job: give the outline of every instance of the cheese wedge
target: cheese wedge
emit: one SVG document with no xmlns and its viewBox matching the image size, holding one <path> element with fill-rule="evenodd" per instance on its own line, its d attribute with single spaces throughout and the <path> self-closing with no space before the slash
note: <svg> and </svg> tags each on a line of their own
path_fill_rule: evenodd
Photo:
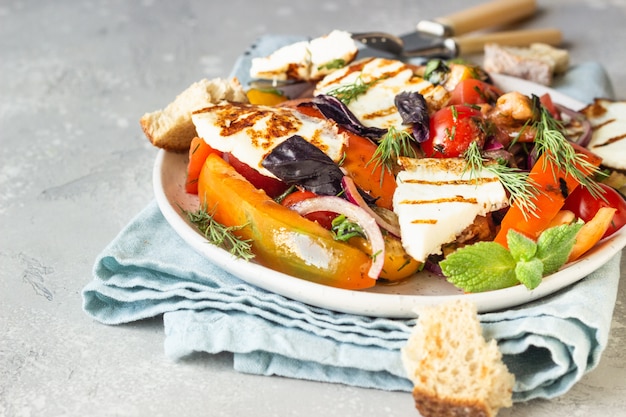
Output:
<svg viewBox="0 0 626 417">
<path fill-rule="evenodd" d="M 607 167 L 619 170 L 626 170 L 626 101 L 615 101 L 607 99 L 596 99 L 593 104 L 580 111 L 587 116 L 592 126 L 592 137 L 590 142 L 587 147 L 592 151 L 602 158 L 602 164 Z"/>
<path fill-rule="evenodd" d="M 344 134 L 340 134 L 336 125 L 325 119 L 309 117 L 291 108 L 255 105 L 240 103 L 222 102 L 194 112 L 191 117 L 196 129 L 197 135 L 213 148 L 226 153 L 230 153 L 240 160 L 264 175 L 275 178 L 275 176 L 261 165 L 266 156 L 278 145 L 293 135 L 299 135 L 327 154 L 333 161 L 338 162 L 342 157 L 347 138 Z"/>
<path fill-rule="evenodd" d="M 496 176 L 484 168 L 474 177 L 470 178 L 470 173 L 466 169 L 466 161 L 461 158 L 430 158 L 416 159 L 401 157 L 398 162 L 405 169 L 397 175 L 397 187 L 393 199 L 394 211 L 397 215 L 400 225 L 402 242 L 405 249 L 416 260 L 424 262 L 430 254 L 442 254 L 442 245 L 451 242 L 472 223 L 476 217 L 507 206 L 508 199 L 504 188 Z"/>
<path fill-rule="evenodd" d="M 401 117 L 394 103 L 396 95 L 402 92 L 419 92 L 424 96 L 430 111 L 434 111 L 442 107 L 448 102 L 450 94 L 444 87 L 434 85 L 415 74 L 412 67 L 400 61 L 382 58 L 365 58 L 346 67 L 336 70 L 322 79 L 316 86 L 315 94 L 329 94 L 336 95 L 337 89 L 354 89 L 357 85 L 366 86 L 363 91 L 346 105 L 363 124 L 370 127 L 388 128 L 393 127 L 399 130 L 406 130 L 408 126 L 403 125 Z"/>
</svg>

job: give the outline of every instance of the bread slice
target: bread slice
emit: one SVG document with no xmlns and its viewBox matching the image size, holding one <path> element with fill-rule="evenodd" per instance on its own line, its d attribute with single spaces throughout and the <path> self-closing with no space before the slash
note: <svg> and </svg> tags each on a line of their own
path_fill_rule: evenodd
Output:
<svg viewBox="0 0 626 417">
<path fill-rule="evenodd" d="M 569 54 L 567 50 L 556 48 L 546 44 L 539 43 L 535 43 L 527 47 L 522 47 L 504 46 L 496 44 L 486 44 L 484 50 L 484 57 L 483 68 L 489 72 L 510 75 L 544 85 L 551 85 L 554 75 L 565 72 L 569 65 Z"/>
<path fill-rule="evenodd" d="M 417 323 L 402 351 L 402 362 L 409 378 L 414 384 L 413 395 L 416 407 L 423 417 L 494 417 L 501 407 L 511 407 L 514 378 L 502 361 L 502 356 L 494 340 L 487 342 L 483 337 L 475 305 L 465 300 L 458 300 L 420 310 Z"/>
<path fill-rule="evenodd" d="M 244 90 L 237 78 L 224 79 L 216 78 L 211 80 L 203 79 L 194 83 L 176 97 L 174 101 L 163 109 L 144 114 L 140 120 L 140 124 L 146 136 L 154 146 L 176 152 L 184 152 L 188 150 L 192 139 L 196 136 L 195 127 L 191 119 L 192 112 L 222 101 L 248 102 L 248 100 Z"/>
</svg>

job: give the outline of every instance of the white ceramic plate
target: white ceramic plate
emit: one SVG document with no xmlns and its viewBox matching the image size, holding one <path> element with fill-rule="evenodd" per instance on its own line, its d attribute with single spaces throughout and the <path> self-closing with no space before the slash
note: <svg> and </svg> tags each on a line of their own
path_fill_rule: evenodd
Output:
<svg viewBox="0 0 626 417">
<path fill-rule="evenodd" d="M 380 317 L 410 318 L 416 315 L 413 311 L 416 306 L 437 304 L 455 297 L 469 298 L 476 303 L 479 312 L 487 312 L 516 306 L 543 297 L 578 281 L 601 266 L 626 245 L 626 228 L 599 243 L 594 249 L 577 261 L 568 265 L 556 273 L 544 278 L 541 284 L 532 291 L 521 285 L 505 289 L 475 294 L 464 294 L 441 278 L 425 272 L 420 272 L 413 277 L 400 283 L 377 286 L 371 289 L 358 291 L 333 288 L 287 275 L 254 263 L 235 258 L 226 251 L 209 243 L 186 218 L 181 210 L 197 210 L 198 198 L 185 192 L 184 186 L 188 159 L 186 155 L 160 151 L 154 164 L 153 181 L 155 196 L 162 213 L 174 230 L 194 249 L 211 261 L 244 281 L 283 296 L 315 306 L 341 312 Z M 555 102 L 576 109 L 582 108 L 582 104 L 556 91 L 520 79 L 503 76 L 493 76 L 496 82 L 505 92 L 514 90 L 529 94 L 533 93 L 539 95 L 549 91 Z"/>
</svg>

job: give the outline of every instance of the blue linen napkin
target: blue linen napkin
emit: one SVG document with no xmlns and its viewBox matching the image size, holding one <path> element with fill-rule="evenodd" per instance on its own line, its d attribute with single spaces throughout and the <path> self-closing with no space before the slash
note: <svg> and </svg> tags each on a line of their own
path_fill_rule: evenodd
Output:
<svg viewBox="0 0 626 417">
<path fill-rule="evenodd" d="M 387 390 L 410 391 L 412 387 L 405 374 L 400 357 L 400 349 L 406 342 L 415 320 L 379 318 L 339 313 L 303 304 L 249 285 L 209 262 L 186 244 L 166 222 L 155 201 L 142 210 L 103 251 L 95 262 L 93 280 L 83 288 L 83 309 L 89 316 L 102 323 L 113 325 L 163 315 L 165 334 L 165 354 L 176 361 L 195 352 L 233 352 L 235 370 L 246 373 L 275 375 Z M 619 277 L 620 252 L 602 267 L 579 282 L 546 298 L 509 310 L 479 315 L 485 336 L 497 340 L 505 362 L 516 377 L 513 400 L 517 402 L 537 398 L 552 398 L 567 392 L 583 375 L 596 367 L 607 342 Z M 560 82 L 559 88 L 566 90 L 572 86 L 577 99 L 588 102 L 594 97 L 612 97 L 611 85 L 602 67 L 594 63 L 587 63 L 573 68 Z M 246 80 L 251 57 L 266 54 L 280 46 L 303 38 L 298 37 L 264 36 L 240 58 L 233 73 Z M 583 95 L 575 86 L 583 85 Z"/>
</svg>

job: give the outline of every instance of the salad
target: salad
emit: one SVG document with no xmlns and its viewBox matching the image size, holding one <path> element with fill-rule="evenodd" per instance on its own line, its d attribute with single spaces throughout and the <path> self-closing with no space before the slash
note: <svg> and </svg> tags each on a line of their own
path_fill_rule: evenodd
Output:
<svg viewBox="0 0 626 417">
<path fill-rule="evenodd" d="M 626 203 L 622 195 L 604 183 L 602 159 L 585 147 L 593 133 L 583 114 L 553 103 L 549 95 L 533 96 L 501 91 L 480 67 L 464 63 L 434 60 L 421 67 L 383 58 L 367 58 L 359 61 L 334 63 L 321 79 L 313 81 L 314 94 L 290 101 L 278 89 L 249 89 L 246 102 L 221 102 L 193 112 L 192 118 L 198 135 L 190 145 L 186 192 L 199 194 L 199 210 L 186 213 L 208 240 L 229 250 L 233 254 L 296 277 L 331 286 L 350 289 L 370 288 L 378 283 L 403 280 L 426 268 L 467 292 L 487 291 L 522 284 L 532 290 L 546 276 L 580 257 L 602 239 L 614 233 L 626 224 Z"/>
</svg>

